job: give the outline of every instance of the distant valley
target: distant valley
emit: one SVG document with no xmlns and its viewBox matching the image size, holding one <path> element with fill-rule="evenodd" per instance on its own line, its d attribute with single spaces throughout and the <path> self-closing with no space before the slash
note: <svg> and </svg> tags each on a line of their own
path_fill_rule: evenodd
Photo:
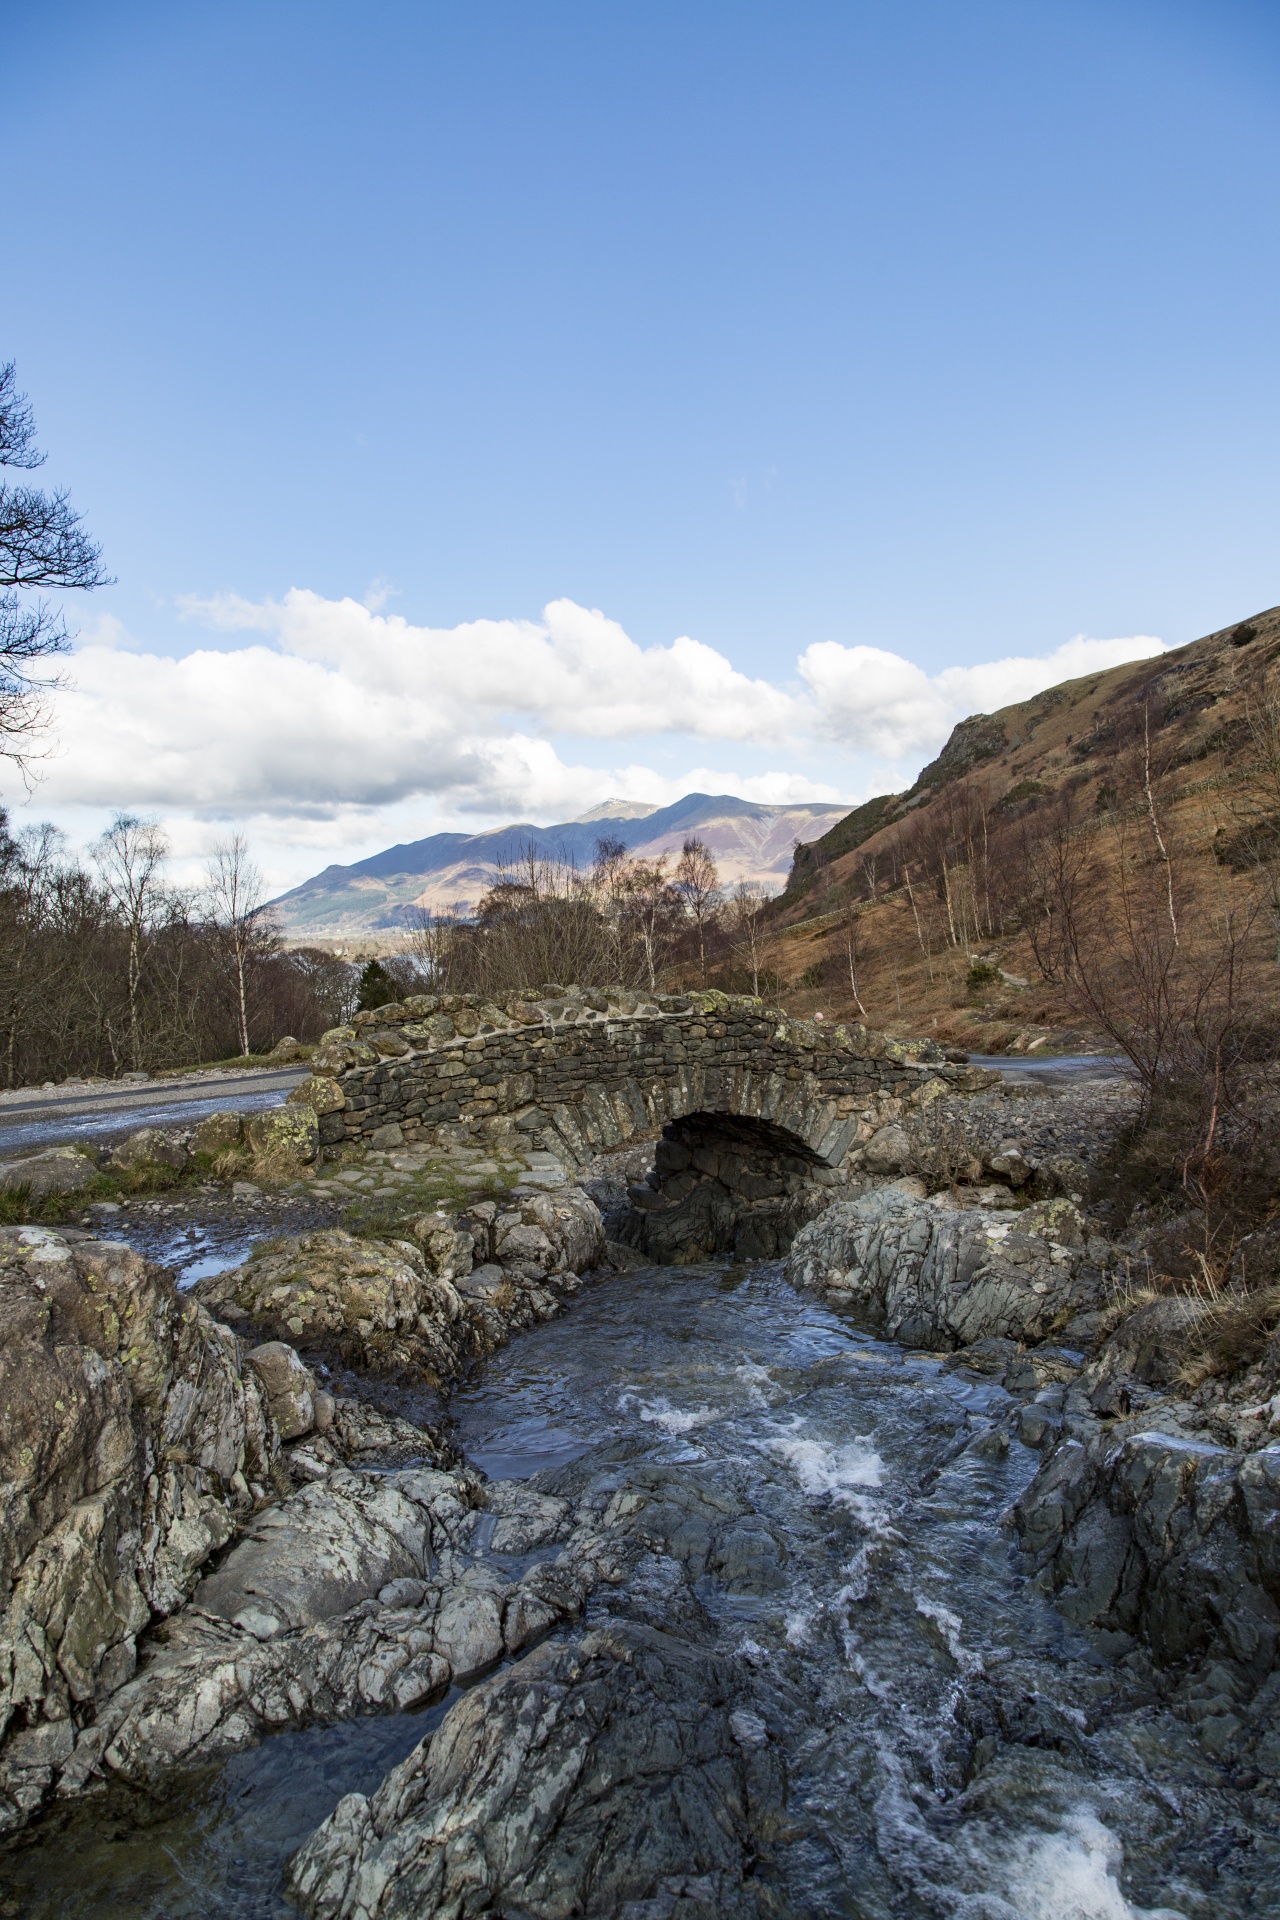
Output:
<svg viewBox="0 0 1280 1920">
<path fill-rule="evenodd" d="M 547 826 L 519 823 L 470 835 L 449 831 L 397 846 L 352 865 L 332 865 L 271 903 L 285 937 L 295 940 L 390 933 L 405 925 L 413 907 L 472 909 L 502 869 L 518 861 L 531 847 L 548 857 L 589 865 L 602 835 L 620 840 L 638 857 L 678 856 L 685 838 L 700 837 L 716 858 L 723 885 L 754 881 L 772 894 L 780 893 L 787 880 L 796 843 L 818 839 L 848 815 L 848 805 L 766 805 L 723 795 L 689 794 L 664 809 L 610 801 L 576 820 Z"/>
</svg>

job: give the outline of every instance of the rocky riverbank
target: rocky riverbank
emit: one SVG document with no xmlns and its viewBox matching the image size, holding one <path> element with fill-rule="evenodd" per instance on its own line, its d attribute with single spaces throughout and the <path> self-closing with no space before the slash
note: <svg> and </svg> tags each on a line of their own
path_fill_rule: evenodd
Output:
<svg viewBox="0 0 1280 1920">
<path fill-rule="evenodd" d="M 1209 1764 L 1267 1783 L 1280 1777 L 1279 1355 L 1267 1348 L 1237 1372 L 1196 1379 L 1186 1362 L 1207 1336 L 1208 1302 L 1141 1296 L 1131 1278 L 1135 1248 L 1112 1246 L 1088 1210 L 1089 1152 L 1125 1119 L 1129 1096 L 941 1083 L 854 1143 L 838 1201 L 798 1226 L 784 1265 L 792 1296 L 880 1344 L 839 1364 L 815 1350 L 774 1367 L 719 1356 L 700 1376 L 696 1338 L 682 1344 L 698 1387 L 679 1405 L 638 1383 L 628 1436 L 531 1479 L 468 1465 L 448 1416 L 449 1398 L 516 1334 L 549 1325 L 572 1394 L 574 1333 L 548 1323 L 637 1259 L 616 1232 L 654 1160 L 652 1143 L 603 1155 L 578 1185 L 545 1154 L 489 1162 L 456 1143 L 388 1144 L 239 1196 L 270 1234 L 188 1290 L 132 1248 L 73 1228 L 0 1230 L 0 1436 L 7 1602 L 0 1631 L 0 1817 L 8 1828 L 107 1787 L 152 1792 L 281 1731 L 455 1704 L 375 1789 L 342 1797 L 295 1856 L 288 1883 L 298 1907 L 325 1920 L 496 1911 L 690 1920 L 789 1913 L 790 1850 L 809 1846 L 794 1812 L 823 1708 L 794 1660 L 819 1617 L 831 1623 L 833 1657 L 879 1699 L 850 1622 L 903 1542 L 877 1495 L 884 1464 L 869 1443 L 810 1438 L 814 1406 L 841 1405 L 878 1364 L 895 1379 L 913 1352 L 955 1402 L 910 1401 L 920 1486 L 1007 1472 L 1022 1587 L 1052 1602 L 1126 1711 L 1186 1728 Z M 915 1600 L 965 1703 L 935 1766 L 965 1794 L 1010 1748 L 1083 1741 L 1068 1717 L 983 1705 L 985 1681 L 945 1597 Z M 722 1380 L 748 1409 L 796 1408 L 705 1466 L 698 1436 L 715 1421 Z M 637 1274 L 632 1313 L 661 1315 L 659 1275 Z M 812 1526 L 778 1492 L 784 1469 L 810 1502 Z M 913 1886 L 941 1873 L 921 1831 Z M 986 1507 L 974 1546 L 1005 1553 Z M 633 1437 L 646 1431 L 671 1442 L 655 1456 Z M 704 1285 L 740 1285 L 720 1268 Z"/>
</svg>

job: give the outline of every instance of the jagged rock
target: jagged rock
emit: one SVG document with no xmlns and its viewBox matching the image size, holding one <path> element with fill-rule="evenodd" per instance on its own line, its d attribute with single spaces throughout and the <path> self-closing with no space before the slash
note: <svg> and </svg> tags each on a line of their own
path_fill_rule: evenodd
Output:
<svg viewBox="0 0 1280 1920">
<path fill-rule="evenodd" d="M 507 1273 L 532 1280 L 566 1272 L 581 1274 L 604 1264 L 607 1257 L 603 1221 L 597 1205 L 578 1187 L 569 1187 L 552 1194 L 521 1195 L 514 1204 L 495 1207 L 491 1216 L 484 1205 L 464 1213 L 461 1224 L 470 1225 L 475 1246 Z"/>
<path fill-rule="evenodd" d="M 290 1341 L 333 1349 L 366 1368 L 383 1369 L 406 1366 L 422 1370 L 438 1382 L 455 1377 L 474 1347 L 457 1288 L 428 1269 L 418 1247 L 407 1241 L 385 1242 L 362 1240 L 340 1230 L 324 1230 L 288 1239 L 255 1252 L 244 1266 L 200 1281 L 195 1291 L 214 1313 L 246 1318 Z"/>
<path fill-rule="evenodd" d="M 397 1577 L 423 1574 L 429 1570 L 432 1505 L 447 1497 L 450 1512 L 462 1510 L 456 1487 L 448 1478 L 427 1469 L 383 1476 L 340 1471 L 255 1516 L 219 1568 L 200 1582 L 194 1602 L 205 1613 L 230 1621 L 262 1639 L 338 1615 Z"/>
<path fill-rule="evenodd" d="M 64 1767 L 59 1790 L 76 1791 L 98 1772 L 149 1785 L 175 1766 L 209 1761 L 280 1728 L 370 1711 L 407 1711 L 524 1645 L 531 1631 L 542 1632 L 579 1611 L 597 1576 L 590 1558 L 570 1548 L 555 1561 L 539 1563 L 514 1585 L 465 1557 L 485 1491 L 474 1475 L 419 1470 L 384 1476 L 342 1473 L 265 1513 L 187 1608 L 154 1636 L 145 1667 L 109 1700 Z M 522 1490 L 513 1488 L 509 1500 L 518 1507 Z"/>
<path fill-rule="evenodd" d="M 26 1187 L 32 1200 L 41 1200 L 52 1194 L 69 1194 L 83 1191 L 93 1180 L 97 1170 L 92 1160 L 74 1147 L 62 1147 L 0 1164 L 0 1191 L 12 1191 Z"/>
<path fill-rule="evenodd" d="M 422 1215 L 410 1225 L 413 1240 L 365 1241 L 340 1230 L 326 1230 L 268 1245 L 240 1268 L 202 1280 L 195 1291 L 214 1312 L 238 1320 L 244 1317 L 288 1342 L 332 1349 L 364 1369 L 414 1368 L 440 1387 L 454 1381 L 470 1359 L 501 1346 L 513 1330 L 554 1314 L 580 1284 L 580 1271 L 604 1263 L 604 1230 L 598 1208 L 578 1189 L 522 1196 L 503 1208 L 490 1201 L 469 1209 L 454 1222 L 444 1214 Z M 494 1268 L 494 1284 L 471 1278 L 473 1264 Z"/>
<path fill-rule="evenodd" d="M 292 1347 L 282 1342 L 267 1342 L 251 1350 L 245 1357 L 257 1374 L 265 1392 L 273 1421 L 282 1441 L 291 1441 L 310 1431 L 315 1423 L 316 1379 Z"/>
<path fill-rule="evenodd" d="M 1129 1379 L 1148 1385 L 1169 1385 L 1177 1380 L 1179 1369 L 1185 1358 L 1188 1332 L 1212 1310 L 1210 1301 L 1193 1296 L 1175 1295 L 1146 1303 L 1127 1316 L 1112 1332 L 1080 1382 L 1100 1411 L 1115 1411 L 1113 1400 Z"/>
<path fill-rule="evenodd" d="M 119 1169 L 135 1171 L 154 1168 L 182 1172 L 186 1167 L 190 1158 L 185 1142 L 156 1128 L 144 1128 L 134 1132 L 112 1150 L 111 1165 Z"/>
<path fill-rule="evenodd" d="M 1101 1299 L 1104 1278 L 1090 1256 L 1101 1248 L 1085 1249 L 1084 1222 L 1068 1201 L 1044 1202 L 1017 1214 L 952 1210 L 892 1189 L 880 1189 L 857 1201 L 840 1203 L 823 1212 L 798 1233 L 785 1269 L 793 1284 L 819 1293 L 858 1316 L 865 1324 L 905 1344 L 944 1350 L 970 1346 L 982 1339 L 1040 1340 Z"/>
<path fill-rule="evenodd" d="M 612 1625 L 571 1644 L 545 1644 L 459 1701 L 438 1732 L 395 1767 L 373 1797 L 349 1794 L 291 1862 L 289 1887 L 305 1912 L 319 1920 L 405 1920 L 429 1913 L 446 1920 L 481 1911 L 515 1912 L 548 1920 L 569 1915 L 663 1914 L 693 1920 L 762 1914 L 773 1909 L 752 1876 L 756 1854 L 781 1827 L 785 1792 L 782 1763 L 728 1663 L 638 1625 Z"/>
<path fill-rule="evenodd" d="M 191 1299 L 177 1295 L 171 1275 L 117 1242 L 68 1242 L 40 1228 L 0 1229 L 0 1579 L 6 1599 L 0 1618 L 0 1737 L 40 1736 L 0 1750 L 0 1828 L 15 1824 L 38 1804 L 52 1781 L 51 1765 L 31 1760 L 62 1740 L 49 1726 L 76 1730 L 134 1670 L 136 1637 L 154 1615 L 170 1614 L 191 1592 L 201 1567 L 273 1482 L 279 1446 L 256 1374 L 242 1367 L 237 1340 Z"/>
<path fill-rule="evenodd" d="M 286 1105 L 252 1114 L 245 1122 L 245 1137 L 252 1152 L 258 1157 L 304 1165 L 316 1160 L 319 1149 L 319 1128 L 315 1110 L 308 1105 Z"/>
<path fill-rule="evenodd" d="M 1144 1641 L 1159 1663 L 1170 1664 L 1220 1655 L 1241 1664 L 1256 1685 L 1276 1666 L 1280 1645 L 1280 1446 L 1242 1454 L 1196 1437 L 1134 1422 L 1080 1424 L 1048 1457 L 1014 1509 L 1022 1545 L 1049 1581 L 1061 1611 L 1071 1624 Z"/>
<path fill-rule="evenodd" d="M 430 1269 L 441 1278 L 458 1283 L 472 1268 L 477 1241 L 471 1230 L 469 1222 L 460 1223 L 448 1214 L 438 1211 L 416 1217 L 408 1226 L 407 1232 L 422 1252 Z"/>
</svg>

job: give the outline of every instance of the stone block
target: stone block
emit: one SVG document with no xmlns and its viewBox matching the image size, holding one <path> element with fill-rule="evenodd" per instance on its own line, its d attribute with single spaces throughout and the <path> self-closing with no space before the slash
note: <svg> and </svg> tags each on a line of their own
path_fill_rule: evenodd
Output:
<svg viewBox="0 0 1280 1920">
<path fill-rule="evenodd" d="M 346 1103 L 346 1097 L 338 1080 L 327 1075 L 312 1074 L 288 1095 L 288 1104 L 307 1104 L 320 1116 L 342 1110 Z M 216 1119 L 224 1116 L 212 1116 Z"/>
</svg>

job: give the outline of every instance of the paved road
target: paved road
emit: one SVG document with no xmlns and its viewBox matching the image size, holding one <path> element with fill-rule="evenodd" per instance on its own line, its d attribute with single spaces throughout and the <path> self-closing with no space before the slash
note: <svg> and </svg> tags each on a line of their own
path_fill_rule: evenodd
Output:
<svg viewBox="0 0 1280 1920">
<path fill-rule="evenodd" d="M 146 1126 L 190 1125 L 218 1110 L 254 1111 L 280 1104 L 309 1071 L 304 1067 L 290 1067 L 107 1085 L 24 1090 L 0 1096 L 0 1157 L 11 1157 L 43 1147 L 90 1138 L 110 1138 Z"/>
<path fill-rule="evenodd" d="M 1127 1061 L 1120 1056 L 1098 1054 L 1065 1056 L 985 1056 L 975 1053 L 970 1056 L 971 1064 L 995 1069 L 1013 1076 L 1027 1075 L 1047 1080 L 1055 1077 L 1072 1078 L 1113 1078 L 1127 1075 L 1131 1070 Z"/>
</svg>

